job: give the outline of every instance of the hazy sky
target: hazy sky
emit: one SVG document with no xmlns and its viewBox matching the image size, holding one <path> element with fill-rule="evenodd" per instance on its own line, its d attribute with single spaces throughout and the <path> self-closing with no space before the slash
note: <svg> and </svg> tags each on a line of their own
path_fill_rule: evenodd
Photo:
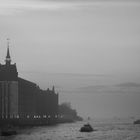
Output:
<svg viewBox="0 0 140 140">
<path fill-rule="evenodd" d="M 13 62 L 17 62 L 18 71 L 20 76 L 25 77 L 38 83 L 41 87 L 45 88 L 53 84 L 56 85 L 61 92 L 60 99 L 62 101 L 71 101 L 76 108 L 78 109 L 79 113 L 83 115 L 88 114 L 92 116 L 114 116 L 118 114 L 117 116 L 140 115 L 139 108 L 136 106 L 139 106 L 140 94 L 136 88 L 125 90 L 130 94 L 123 93 L 122 89 L 119 91 L 111 87 L 106 87 L 108 90 L 102 87 L 99 87 L 100 93 L 95 90 L 98 85 L 111 85 L 126 82 L 131 82 L 140 83 L 140 2 L 137 0 L 118 0 L 70 0 L 65 1 L 63 0 L 51 0 L 53 1 L 45 0 L 0 0 L 0 62 L 2 63 L 5 57 L 6 47 L 6 38 L 11 38 L 11 49 L 10 49 Z M 88 87 L 90 86 L 96 86 L 88 93 L 82 88 L 81 94 L 76 90 L 82 87 Z M 109 93 L 105 93 L 108 91 L 109 89 Z M 91 92 L 95 92 L 92 95 Z"/>
</svg>

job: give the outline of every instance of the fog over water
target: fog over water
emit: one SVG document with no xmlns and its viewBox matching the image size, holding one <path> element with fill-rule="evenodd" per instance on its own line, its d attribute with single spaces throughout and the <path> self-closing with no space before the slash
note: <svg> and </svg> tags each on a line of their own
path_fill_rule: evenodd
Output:
<svg viewBox="0 0 140 140">
<path fill-rule="evenodd" d="M 41 88 L 45 89 L 54 85 L 59 93 L 60 103 L 66 101 L 71 102 L 72 106 L 77 109 L 79 114 L 85 117 L 89 116 L 94 117 L 115 117 L 113 116 L 124 117 L 132 116 L 139 117 L 140 115 L 139 107 L 140 105 L 140 37 L 140 2 L 137 0 L 122 1 L 112 0 L 100 1 L 84 0 L 68 1 L 42 0 L 0 0 L 0 63 L 3 63 L 6 55 L 6 38 L 11 38 L 10 49 L 12 60 L 12 62 L 16 62 L 19 75 L 38 84 Z"/>
</svg>

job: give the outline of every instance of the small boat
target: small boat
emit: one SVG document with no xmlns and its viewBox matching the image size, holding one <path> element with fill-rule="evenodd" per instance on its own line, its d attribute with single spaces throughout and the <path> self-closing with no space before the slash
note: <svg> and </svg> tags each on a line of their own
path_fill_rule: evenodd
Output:
<svg viewBox="0 0 140 140">
<path fill-rule="evenodd" d="M 134 124 L 140 124 L 140 119 L 135 121 L 134 120 Z"/>
<path fill-rule="evenodd" d="M 80 132 L 90 132 L 94 131 L 94 130 L 90 124 L 89 123 L 85 124 L 82 128 L 81 126 Z"/>
<path fill-rule="evenodd" d="M 1 132 L 1 136 L 7 136 L 16 135 L 18 133 L 14 130 L 2 130 Z"/>
<path fill-rule="evenodd" d="M 4 127 L 1 131 L 1 136 L 7 136 L 16 135 L 17 134 L 16 130 L 12 127 L 11 126 L 8 126 Z"/>
</svg>

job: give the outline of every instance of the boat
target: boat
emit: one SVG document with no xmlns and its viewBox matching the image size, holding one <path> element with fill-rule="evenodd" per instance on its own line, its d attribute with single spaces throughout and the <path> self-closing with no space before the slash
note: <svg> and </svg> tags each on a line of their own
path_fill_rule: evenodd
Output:
<svg viewBox="0 0 140 140">
<path fill-rule="evenodd" d="M 134 120 L 134 124 L 140 124 L 140 119 L 135 121 Z"/>
<path fill-rule="evenodd" d="M 18 133 L 14 130 L 2 130 L 1 132 L 1 136 L 7 136 L 16 135 Z"/>
<path fill-rule="evenodd" d="M 90 132 L 94 131 L 94 130 L 90 124 L 89 123 L 85 124 L 82 128 L 81 126 L 80 132 Z"/>
<path fill-rule="evenodd" d="M 17 132 L 13 127 L 9 126 L 7 127 L 5 127 L 1 129 L 1 134 L 0 135 L 3 136 L 7 136 L 16 135 L 17 133 Z"/>
</svg>

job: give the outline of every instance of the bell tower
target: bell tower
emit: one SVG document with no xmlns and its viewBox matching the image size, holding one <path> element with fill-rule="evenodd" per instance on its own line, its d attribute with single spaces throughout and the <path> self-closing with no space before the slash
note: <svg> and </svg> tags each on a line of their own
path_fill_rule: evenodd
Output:
<svg viewBox="0 0 140 140">
<path fill-rule="evenodd" d="M 9 48 L 9 39 L 7 39 L 7 51 L 6 60 L 5 58 L 6 65 L 10 65 L 11 64 L 11 60 Z"/>
<path fill-rule="evenodd" d="M 8 119 L 17 117 L 18 113 L 18 74 L 16 66 L 16 64 L 11 64 L 11 60 L 9 46 L 9 39 L 7 39 L 7 52 L 5 62 L 5 64 L 0 64 L 0 118 L 3 119 Z"/>
</svg>

